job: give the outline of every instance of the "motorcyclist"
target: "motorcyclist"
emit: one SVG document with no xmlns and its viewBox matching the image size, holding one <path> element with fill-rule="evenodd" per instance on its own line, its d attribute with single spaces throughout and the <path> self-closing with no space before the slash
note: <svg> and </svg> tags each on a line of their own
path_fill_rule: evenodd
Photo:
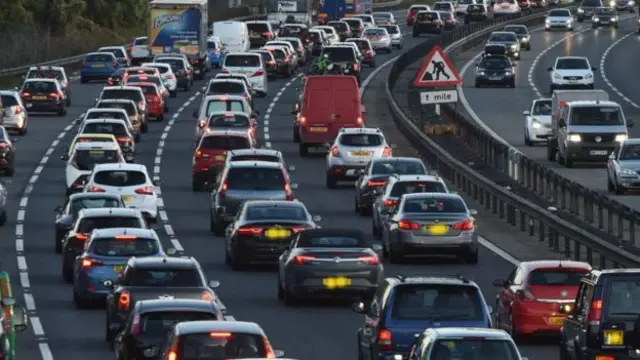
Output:
<svg viewBox="0 0 640 360">
<path fill-rule="evenodd" d="M 331 62 L 329 59 L 329 55 L 328 54 L 324 54 L 321 56 L 316 58 L 310 67 L 313 73 L 323 74 L 327 72 L 330 68 Z"/>
</svg>

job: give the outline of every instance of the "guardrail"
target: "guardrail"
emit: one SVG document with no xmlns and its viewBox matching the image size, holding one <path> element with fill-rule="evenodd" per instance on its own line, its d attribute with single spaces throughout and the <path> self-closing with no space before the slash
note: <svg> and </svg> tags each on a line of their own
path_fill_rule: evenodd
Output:
<svg viewBox="0 0 640 360">
<path fill-rule="evenodd" d="M 491 212 L 514 227 L 514 231 L 519 231 L 527 234 L 541 243 L 546 243 L 551 249 L 567 258 L 586 261 L 603 267 L 636 267 L 640 265 L 640 257 L 633 254 L 614 243 L 606 241 L 585 226 L 562 218 L 556 212 L 538 205 L 516 194 L 508 188 L 493 182 L 450 154 L 427 135 L 400 107 L 392 91 L 402 72 L 411 64 L 425 56 L 435 44 L 440 44 L 451 57 L 483 42 L 492 31 L 498 30 L 508 23 L 534 25 L 543 22 L 544 14 L 539 12 L 516 19 L 510 19 L 470 25 L 435 39 L 428 40 L 408 51 L 398 58 L 391 69 L 386 82 L 386 92 L 389 108 L 398 128 L 424 156 L 439 173 L 454 184 L 461 193 L 465 193 Z M 457 126 L 456 135 L 465 141 L 476 154 L 482 155 L 490 167 L 497 171 L 506 171 L 513 162 L 508 147 L 494 140 L 474 123 L 451 106 L 443 106 L 443 115 L 449 117 Z M 532 179 L 542 176 L 541 166 L 532 164 L 521 158 L 520 164 L 528 164 L 529 168 L 519 164 L 512 172 L 519 174 L 522 183 L 529 183 L 531 187 L 540 186 L 540 182 Z M 550 193 L 546 185 L 543 190 L 547 197 L 551 192 L 568 208 L 577 209 L 575 195 L 569 200 L 561 200 L 560 187 L 555 187 Z"/>
<path fill-rule="evenodd" d="M 27 72 L 31 66 L 67 66 L 82 62 L 86 54 L 78 55 L 56 60 L 42 62 L 35 64 L 0 70 L 0 77 L 5 77 L 10 76 L 21 75 Z M 373 3 L 372 7 L 376 10 L 384 10 L 400 6 L 404 0 L 393 0 L 395 1 Z M 267 16 L 266 14 L 259 14 L 233 18 L 229 19 L 230 20 L 244 21 L 251 20 L 265 20 Z"/>
</svg>

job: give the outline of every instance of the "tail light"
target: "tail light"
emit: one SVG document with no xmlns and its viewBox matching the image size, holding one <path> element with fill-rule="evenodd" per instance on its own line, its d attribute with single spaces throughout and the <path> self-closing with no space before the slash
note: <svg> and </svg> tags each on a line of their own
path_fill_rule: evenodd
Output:
<svg viewBox="0 0 640 360">
<path fill-rule="evenodd" d="M 274 60 L 271 60 L 267 62 L 267 64 L 268 66 L 273 67 L 277 64 L 276 63 Z"/>
<path fill-rule="evenodd" d="M 240 228 L 236 231 L 239 235 L 248 236 L 257 236 L 261 234 L 262 234 L 263 230 L 262 228 L 258 228 L 249 227 L 245 228 Z"/>
<path fill-rule="evenodd" d="M 202 158 L 203 156 L 203 152 L 199 150 L 195 152 L 195 157 L 194 155 L 195 160 L 198 160 Z"/>
<path fill-rule="evenodd" d="M 60 81 L 62 82 L 60 83 L 63 88 L 66 88 L 68 86 L 68 82 L 66 80 L 62 80 L 64 81 Z"/>
<path fill-rule="evenodd" d="M 525 289 L 521 289 L 516 292 L 516 293 L 518 297 L 521 301 L 536 301 L 536 299 L 530 291 L 531 290 Z"/>
<path fill-rule="evenodd" d="M 265 349 L 265 358 L 268 359 L 275 359 L 276 357 L 275 353 L 269 342 L 267 338 L 263 336 L 262 338 L 264 347 Z"/>
<path fill-rule="evenodd" d="M 54 92 L 53 92 L 48 95 L 48 96 L 53 99 L 57 99 L 61 98 L 61 94 Z"/>
<path fill-rule="evenodd" d="M 360 68 L 358 64 L 354 64 L 353 66 L 353 70 L 355 71 L 359 71 Z"/>
<path fill-rule="evenodd" d="M 142 101 L 138 103 L 138 106 L 139 110 L 144 111 L 146 106 L 145 101 Z"/>
<path fill-rule="evenodd" d="M 264 32 L 263 35 L 269 37 L 273 36 L 272 35 L 272 32 Z"/>
<path fill-rule="evenodd" d="M 284 190 L 285 190 L 286 198 L 287 201 L 293 201 L 294 199 L 293 193 L 289 184 L 286 184 Z"/>
<path fill-rule="evenodd" d="M 131 142 L 131 138 L 129 137 L 118 137 L 117 140 L 119 142 L 129 143 Z"/>
<path fill-rule="evenodd" d="M 83 233 L 76 233 L 75 235 L 75 239 L 83 241 L 88 239 L 88 235 Z"/>
<path fill-rule="evenodd" d="M 333 146 L 331 149 L 331 155 L 334 157 L 341 157 L 339 149 L 337 146 Z"/>
<path fill-rule="evenodd" d="M 467 219 L 460 222 L 454 224 L 453 227 L 454 230 L 465 231 L 473 230 L 474 228 L 474 221 L 470 219 Z"/>
<path fill-rule="evenodd" d="M 28 97 L 32 95 L 28 92 L 23 92 L 19 95 L 21 95 L 21 97 Z"/>
<path fill-rule="evenodd" d="M 94 186 L 89 186 L 86 188 L 86 192 L 104 193 L 105 191 L 104 189 Z"/>
<path fill-rule="evenodd" d="M 304 125 L 306 122 L 306 118 L 303 116 L 301 116 L 298 120 L 298 121 L 300 125 Z"/>
<path fill-rule="evenodd" d="M 384 206 L 387 207 L 391 207 L 396 206 L 397 202 L 397 200 L 391 200 L 389 199 L 384 201 Z"/>
<path fill-rule="evenodd" d="M 133 318 L 133 320 L 131 328 L 131 333 L 132 335 L 136 335 L 140 333 L 141 327 L 141 319 L 140 314 L 136 313 Z"/>
<path fill-rule="evenodd" d="M 358 125 L 362 125 L 364 122 L 362 117 L 357 117 L 356 121 Z"/>
<path fill-rule="evenodd" d="M 256 71 L 252 76 L 253 77 L 263 76 L 264 74 L 264 70 L 262 69 L 260 69 Z"/>
<path fill-rule="evenodd" d="M 25 110 L 20 106 L 16 106 L 14 111 L 14 115 L 17 115 L 23 112 Z"/>
<path fill-rule="evenodd" d="M 382 157 L 390 157 L 392 154 L 392 149 L 389 147 L 385 147 L 382 154 Z"/>
<path fill-rule="evenodd" d="M 91 258 L 83 258 L 81 264 L 82 268 L 86 268 L 85 269 L 95 266 L 98 266 L 103 264 L 103 262 L 99 260 Z"/>
<path fill-rule="evenodd" d="M 177 360 L 178 356 L 177 358 L 177 352 L 175 350 L 171 350 L 168 355 L 168 360 Z"/>
<path fill-rule="evenodd" d="M 187 69 L 183 69 L 182 71 L 181 69 L 181 73 L 186 76 L 187 74 L 188 76 L 188 71 Z"/>
<path fill-rule="evenodd" d="M 118 302 L 118 309 L 122 311 L 124 310 L 128 310 L 130 303 L 130 295 L 128 291 L 124 291 L 119 295 Z"/>
<path fill-rule="evenodd" d="M 290 229 L 294 234 L 297 234 L 305 230 L 311 229 L 309 228 L 311 227 L 304 226 L 302 227 L 294 227 Z"/>
<path fill-rule="evenodd" d="M 135 190 L 135 193 L 141 195 L 153 195 L 155 190 L 155 187 L 150 185 L 151 186 L 146 186 Z"/>
<path fill-rule="evenodd" d="M 371 255 L 369 256 L 364 256 L 358 257 L 358 260 L 367 264 L 368 265 L 376 265 L 379 263 L 378 258 L 379 257 L 375 255 Z"/>
<path fill-rule="evenodd" d="M 213 296 L 210 292 L 206 291 L 203 291 L 201 294 L 201 299 L 205 301 L 213 302 Z"/>
<path fill-rule="evenodd" d="M 228 189 L 228 186 L 226 182 L 222 185 L 222 187 L 218 194 L 220 200 L 225 200 L 226 198 L 226 193 Z"/>
<path fill-rule="evenodd" d="M 392 350 L 392 334 L 390 330 L 386 329 L 381 329 L 378 334 L 378 339 L 377 344 L 378 346 L 378 350 L 383 351 L 387 351 Z"/>
<path fill-rule="evenodd" d="M 284 56 L 286 57 L 282 60 L 285 62 L 289 62 L 290 60 L 290 56 Z"/>
<path fill-rule="evenodd" d="M 224 68 L 221 70 L 221 73 L 230 73 L 228 69 Z"/>
<path fill-rule="evenodd" d="M 109 85 L 113 85 L 114 83 L 113 77 L 112 79 L 111 77 L 107 80 L 107 84 Z"/>
<path fill-rule="evenodd" d="M 368 181 L 367 186 L 368 187 L 378 187 L 383 186 L 385 185 L 385 181 Z"/>
<path fill-rule="evenodd" d="M 115 61 L 111 61 L 107 64 L 111 67 L 115 67 L 117 66 L 117 62 Z"/>
<path fill-rule="evenodd" d="M 166 76 L 166 79 L 175 79 L 175 76 L 172 74 L 170 74 Z"/>
<path fill-rule="evenodd" d="M 293 263 L 296 265 L 304 265 L 312 263 L 315 259 L 316 261 L 316 257 L 312 256 L 304 255 L 298 255 L 294 257 Z"/>
<path fill-rule="evenodd" d="M 130 53 L 133 53 L 135 50 L 135 46 L 133 45 L 131 45 L 130 49 Z"/>
<path fill-rule="evenodd" d="M 420 225 L 410 221 L 402 220 L 398 222 L 398 226 L 400 229 L 407 230 L 418 230 L 420 229 Z"/>
<path fill-rule="evenodd" d="M 602 300 L 595 300 L 591 302 L 590 309 L 588 316 L 588 323 L 591 325 L 599 325 L 600 323 L 601 318 L 602 314 Z"/>
</svg>

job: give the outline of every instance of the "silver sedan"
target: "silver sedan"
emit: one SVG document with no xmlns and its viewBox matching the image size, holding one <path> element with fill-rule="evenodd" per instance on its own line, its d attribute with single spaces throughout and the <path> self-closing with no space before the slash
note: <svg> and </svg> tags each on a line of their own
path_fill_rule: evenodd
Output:
<svg viewBox="0 0 640 360">
<path fill-rule="evenodd" d="M 617 194 L 623 194 L 629 190 L 636 190 L 640 189 L 640 139 L 629 139 L 620 143 L 615 149 L 609 158 L 607 166 L 607 184 L 608 190 Z"/>
</svg>

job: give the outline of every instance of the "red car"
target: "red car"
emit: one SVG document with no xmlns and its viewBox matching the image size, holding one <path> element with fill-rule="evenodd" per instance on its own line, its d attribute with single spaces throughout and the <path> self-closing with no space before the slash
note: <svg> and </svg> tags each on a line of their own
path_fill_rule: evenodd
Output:
<svg viewBox="0 0 640 360">
<path fill-rule="evenodd" d="M 145 97 L 147 105 L 147 113 L 149 117 L 153 117 L 158 121 L 163 121 L 166 109 L 165 100 L 156 84 L 150 83 L 128 83 L 127 86 L 133 86 L 141 88 Z"/>
<path fill-rule="evenodd" d="M 519 5 L 522 10 L 530 9 L 531 7 L 531 2 L 528 0 L 518 0 Z"/>
<path fill-rule="evenodd" d="M 581 278 L 591 270 L 591 266 L 587 262 L 549 260 L 533 261 L 520 263 L 507 280 L 495 280 L 493 284 L 502 288 L 499 293 L 496 300 L 496 319 L 495 326 L 510 333 L 514 339 L 522 335 L 547 335 L 558 334 L 566 316 L 572 310 L 578 290 Z"/>
<path fill-rule="evenodd" d="M 420 11 L 428 11 L 430 10 L 429 6 L 425 5 L 413 5 L 408 9 L 407 13 L 406 22 L 408 26 L 413 25 L 415 18 L 416 14 Z"/>
</svg>

